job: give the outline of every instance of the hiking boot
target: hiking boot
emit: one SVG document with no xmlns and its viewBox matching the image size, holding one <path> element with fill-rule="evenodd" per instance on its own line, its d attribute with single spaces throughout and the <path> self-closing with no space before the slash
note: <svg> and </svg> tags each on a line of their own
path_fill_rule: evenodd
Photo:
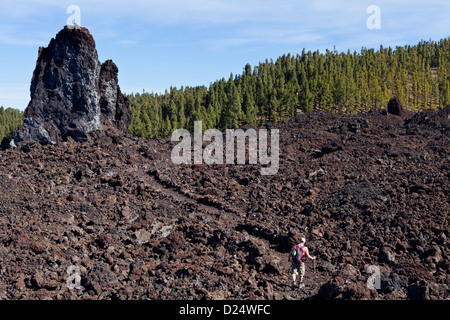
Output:
<svg viewBox="0 0 450 320">
<path fill-rule="evenodd" d="M 302 282 L 300 282 L 298 288 L 299 286 L 299 290 L 300 289 L 304 288 L 304 283 Z"/>
<path fill-rule="evenodd" d="M 295 289 L 297 286 L 296 282 L 292 282 L 291 289 Z"/>
</svg>

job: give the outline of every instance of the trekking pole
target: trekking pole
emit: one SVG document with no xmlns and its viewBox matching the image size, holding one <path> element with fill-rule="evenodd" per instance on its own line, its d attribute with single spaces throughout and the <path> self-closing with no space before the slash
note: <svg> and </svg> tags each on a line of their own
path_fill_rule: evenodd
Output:
<svg viewBox="0 0 450 320">
<path fill-rule="evenodd" d="M 314 259 L 314 275 L 316 272 L 316 259 Z"/>
</svg>

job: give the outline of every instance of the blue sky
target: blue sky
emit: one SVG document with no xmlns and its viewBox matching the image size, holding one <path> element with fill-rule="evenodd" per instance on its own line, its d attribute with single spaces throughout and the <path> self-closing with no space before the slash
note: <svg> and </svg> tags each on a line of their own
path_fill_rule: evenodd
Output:
<svg viewBox="0 0 450 320">
<path fill-rule="evenodd" d="M 129 1 L 105 0 L 94 1 L 76 0 L 0 0 L 0 105 L 24 110 L 29 101 L 29 87 L 37 56 L 39 46 L 47 46 L 50 40 L 66 23 L 69 16 L 66 9 L 71 5 L 77 5 L 81 11 L 81 25 L 89 29 L 96 41 L 100 61 L 111 59 L 119 66 L 119 83 L 123 92 L 161 92 L 171 87 L 207 85 L 223 77 L 241 73 L 245 64 L 249 63 L 253 66 L 266 59 L 275 59 L 284 53 L 298 54 L 304 49 L 313 51 L 336 47 L 338 51 L 359 50 L 363 47 L 378 49 L 380 45 L 394 47 L 398 45 L 415 44 L 421 40 L 437 40 L 450 36 L 450 0 L 415 1 L 353 0 L 257 0 L 193 0 Z M 371 5 L 377 5 L 381 10 L 381 29 L 368 29 L 366 22 L 370 15 L 365 10 Z"/>
</svg>

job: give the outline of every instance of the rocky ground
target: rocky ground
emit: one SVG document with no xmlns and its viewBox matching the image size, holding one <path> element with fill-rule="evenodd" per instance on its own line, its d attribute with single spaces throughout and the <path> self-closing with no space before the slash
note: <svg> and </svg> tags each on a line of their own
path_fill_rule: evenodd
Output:
<svg viewBox="0 0 450 320">
<path fill-rule="evenodd" d="M 110 131 L 91 135 L 85 143 L 62 142 L 52 146 L 20 142 L 17 149 L 0 151 L 0 299 L 448 299 L 450 284 L 448 237 L 450 158 L 450 107 L 439 111 L 429 111 L 401 117 L 380 112 L 354 116 L 315 113 L 298 115 L 287 123 L 277 126 L 280 131 L 280 169 L 275 176 L 261 176 L 259 165 L 174 165 L 169 157 L 175 142 L 164 140 L 147 140 L 117 135 Z M 312 255 L 317 255 L 316 273 L 311 260 L 307 262 L 305 288 L 292 290 L 290 284 L 288 251 L 301 236 L 305 236 Z M 381 289 L 369 290 L 366 284 L 370 265 L 380 267 Z M 74 272 L 77 267 L 81 278 L 80 287 L 71 289 Z"/>
</svg>

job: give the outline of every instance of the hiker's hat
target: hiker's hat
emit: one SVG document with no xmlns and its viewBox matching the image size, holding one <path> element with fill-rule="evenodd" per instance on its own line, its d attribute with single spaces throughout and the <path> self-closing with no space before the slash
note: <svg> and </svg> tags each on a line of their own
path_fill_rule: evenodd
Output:
<svg viewBox="0 0 450 320">
<path fill-rule="evenodd" d="M 306 240 L 303 236 L 300 240 L 303 244 Z"/>
</svg>

